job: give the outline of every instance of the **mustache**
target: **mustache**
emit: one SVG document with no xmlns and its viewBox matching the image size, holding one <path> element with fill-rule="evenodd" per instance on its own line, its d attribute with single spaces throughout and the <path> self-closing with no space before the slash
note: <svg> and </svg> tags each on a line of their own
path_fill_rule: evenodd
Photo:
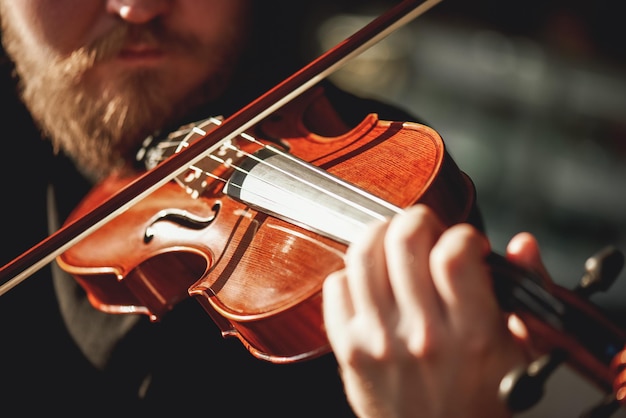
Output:
<svg viewBox="0 0 626 418">
<path fill-rule="evenodd" d="M 169 30 L 157 21 L 139 25 L 122 22 L 106 33 L 89 44 L 74 51 L 68 59 L 66 69 L 75 72 L 82 72 L 92 67 L 98 63 L 108 61 L 119 55 L 121 51 L 129 45 L 143 44 L 150 46 L 154 46 L 166 51 L 174 51 L 189 54 L 199 54 L 202 46 L 200 41 L 192 35 Z"/>
</svg>

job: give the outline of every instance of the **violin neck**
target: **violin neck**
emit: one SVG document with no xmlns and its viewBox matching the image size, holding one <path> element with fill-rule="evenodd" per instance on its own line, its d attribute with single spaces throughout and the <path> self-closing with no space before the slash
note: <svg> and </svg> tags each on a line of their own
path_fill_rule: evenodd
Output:
<svg viewBox="0 0 626 418">
<path fill-rule="evenodd" d="M 553 283 L 549 283 L 537 274 L 514 264 L 501 255 L 492 253 L 486 258 L 492 270 L 494 286 L 499 303 L 505 311 L 514 313 L 523 320 L 530 334 L 552 351 L 566 353 L 565 360 L 590 380 L 594 382 L 603 390 L 610 391 L 613 381 L 611 366 L 616 354 L 622 350 L 626 343 L 626 335 L 622 329 L 615 324 L 596 306 L 574 291 L 566 289 Z"/>
</svg>

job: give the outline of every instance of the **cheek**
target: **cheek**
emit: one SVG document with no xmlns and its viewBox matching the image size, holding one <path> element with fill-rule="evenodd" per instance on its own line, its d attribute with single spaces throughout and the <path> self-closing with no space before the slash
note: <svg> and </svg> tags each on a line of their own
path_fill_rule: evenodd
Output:
<svg viewBox="0 0 626 418">
<path fill-rule="evenodd" d="M 240 37 L 234 33 L 245 33 L 251 24 L 251 7 L 248 0 L 204 0 L 200 2 L 193 0 L 180 0 L 177 4 L 176 13 L 172 13 L 170 24 L 194 35 L 199 39 L 208 44 L 214 44 L 220 41 L 227 43 L 234 37 Z"/>
<path fill-rule="evenodd" d="M 100 17 L 106 15 L 104 5 L 101 1 L 85 0 L 19 0 L 24 3 L 20 5 L 23 23 L 31 32 L 31 38 L 37 42 L 39 46 L 46 46 L 57 54 L 66 55 L 84 44 L 94 37 L 94 33 L 98 26 Z"/>
</svg>

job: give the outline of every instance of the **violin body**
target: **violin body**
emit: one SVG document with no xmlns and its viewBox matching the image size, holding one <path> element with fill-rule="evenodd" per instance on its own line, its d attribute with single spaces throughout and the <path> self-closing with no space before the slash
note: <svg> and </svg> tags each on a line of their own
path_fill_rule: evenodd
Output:
<svg viewBox="0 0 626 418">
<path fill-rule="evenodd" d="M 224 336 L 235 336 L 257 357 L 279 364 L 315 357 L 330 351 L 323 327 L 321 309 L 321 287 L 327 275 L 342 268 L 346 243 L 295 222 L 269 214 L 226 193 L 224 183 L 210 176 L 202 177 L 202 191 L 185 186 L 185 181 L 199 181 L 192 171 L 178 183 L 172 181 L 137 203 L 58 257 L 59 265 L 75 277 L 86 291 L 93 306 L 108 313 L 142 313 L 157 321 L 185 297 L 194 296 L 219 326 Z M 398 207 L 404 208 L 419 202 L 430 204 L 448 224 L 469 220 L 474 210 L 474 188 L 468 177 L 460 171 L 447 154 L 441 137 L 432 129 L 416 123 L 383 121 L 372 113 L 357 126 L 351 128 L 342 123 L 321 89 L 314 89 L 270 117 L 254 130 L 260 143 L 273 145 Z M 228 164 L 211 163 L 203 169 L 222 179 L 232 176 L 235 166 L 242 166 L 262 145 L 242 140 L 228 156 Z M 93 189 L 68 220 L 81 216 L 132 179 L 112 177 Z M 315 207 L 302 207 L 301 211 L 317 212 Z M 323 128 L 316 130 L 315 121 L 324 121 Z"/>
</svg>

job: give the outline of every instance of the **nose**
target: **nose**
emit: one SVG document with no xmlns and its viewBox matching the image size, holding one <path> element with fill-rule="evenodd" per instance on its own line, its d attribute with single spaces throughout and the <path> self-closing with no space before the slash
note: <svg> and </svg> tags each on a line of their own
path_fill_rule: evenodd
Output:
<svg viewBox="0 0 626 418">
<path fill-rule="evenodd" d="M 107 0 L 107 12 L 117 15 L 129 23 L 140 24 L 148 22 L 157 17 L 166 13 L 169 9 L 171 0 Z"/>
</svg>

